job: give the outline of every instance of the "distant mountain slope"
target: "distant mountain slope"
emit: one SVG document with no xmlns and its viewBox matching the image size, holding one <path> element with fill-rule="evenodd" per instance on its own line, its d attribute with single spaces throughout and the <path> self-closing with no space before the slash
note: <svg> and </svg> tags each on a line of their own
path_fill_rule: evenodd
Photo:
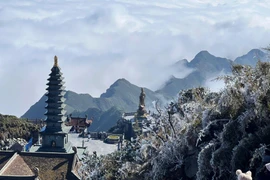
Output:
<svg viewBox="0 0 270 180">
<path fill-rule="evenodd" d="M 248 65 L 252 66 L 253 67 L 255 66 L 258 60 L 263 61 L 263 62 L 267 61 L 267 54 L 264 52 L 258 49 L 253 49 L 246 54 L 240 57 L 236 58 L 234 62 L 237 64 Z"/>
<path fill-rule="evenodd" d="M 99 119 L 97 124 L 95 121 L 94 119 L 93 122 L 89 129 L 91 131 L 106 131 L 108 130 L 117 123 L 117 122 L 122 116 L 123 111 L 114 106 L 114 107 L 111 108 L 103 113 L 102 114 Z"/>
<path fill-rule="evenodd" d="M 185 89 L 193 88 L 195 87 L 202 86 L 204 82 L 204 79 L 202 74 L 198 71 L 194 71 L 186 77 L 182 79 L 172 76 L 166 83 L 163 88 L 155 92 L 163 94 L 168 97 L 172 97 L 170 98 L 176 97 L 176 96 L 180 90 Z"/>
<path fill-rule="evenodd" d="M 115 106 L 120 110 L 126 111 L 135 111 L 138 107 L 141 88 L 137 86 L 132 84 L 124 79 L 119 79 L 108 88 L 106 92 L 101 95 L 100 98 L 94 98 L 88 94 L 78 94 L 71 91 L 67 91 L 65 95 L 66 101 L 66 108 L 67 114 L 73 113 L 74 111 L 81 112 L 86 112 L 90 108 L 94 108 L 98 109 L 103 112 L 108 110 Z M 30 108 L 22 117 L 25 118 L 34 119 L 38 118 L 39 119 L 44 119 L 45 108 L 45 104 L 46 96 L 43 96 L 39 101 L 32 106 Z M 152 106 L 152 102 L 163 96 L 150 90 L 145 88 L 146 96 L 145 102 L 147 107 Z"/>
<path fill-rule="evenodd" d="M 203 85 L 206 79 L 212 76 L 221 72 L 228 73 L 232 72 L 231 71 L 231 67 L 232 61 L 228 59 L 214 56 L 208 52 L 206 51 L 200 51 L 194 58 L 194 59 L 189 62 L 186 60 L 181 60 L 176 63 L 175 64 L 176 67 L 179 66 L 179 70 L 183 65 L 184 67 L 193 69 L 194 71 L 184 78 L 179 78 L 173 77 L 168 81 L 165 84 L 160 90 L 156 91 L 157 92 L 165 95 L 171 97 L 175 97 L 181 89 L 186 89 L 201 86 Z"/>
<path fill-rule="evenodd" d="M 110 86 L 110 87 L 105 93 L 101 94 L 100 99 L 107 98 L 111 100 L 114 104 L 116 106 L 120 109 L 123 109 L 127 111 L 135 111 L 138 107 L 139 101 L 139 97 L 141 90 L 141 88 L 131 83 L 125 79 L 119 79 L 114 83 Z M 158 99 L 161 95 L 150 90 L 146 88 L 144 88 L 144 90 L 146 94 L 146 100 L 145 98 L 146 107 L 150 107 L 152 106 L 152 102 Z"/>
<path fill-rule="evenodd" d="M 140 91 L 140 87 L 130 83 L 125 79 L 117 79 L 99 98 L 95 98 L 87 94 L 78 94 L 68 90 L 65 96 L 66 100 L 66 108 L 67 114 L 73 113 L 82 116 L 86 114 L 90 117 L 93 117 L 94 122 L 90 130 L 105 130 L 111 127 L 108 126 L 115 124 L 123 111 L 127 112 L 130 111 L 135 112 L 138 107 Z M 185 59 L 179 61 L 172 65 L 174 68 L 179 69 L 180 73 L 183 69 L 183 67 L 188 68 L 193 70 L 190 74 L 183 78 L 178 78 L 173 76 L 166 82 L 162 88 L 154 92 L 146 88 L 145 87 L 146 97 L 146 104 L 148 111 L 152 106 L 152 102 L 159 99 L 163 102 L 167 102 L 167 101 L 175 98 L 180 90 L 201 86 L 203 86 L 206 80 L 215 76 L 221 73 L 231 73 L 231 64 L 244 64 L 254 66 L 258 60 L 265 61 L 267 60 L 267 55 L 262 51 L 258 49 L 254 49 L 242 56 L 237 58 L 233 61 L 228 59 L 215 56 L 206 51 L 201 51 L 189 62 Z M 44 95 L 39 101 L 29 108 L 30 109 L 21 117 L 33 119 L 37 118 L 40 119 L 44 119 L 46 97 Z"/>
<path fill-rule="evenodd" d="M 91 96 L 88 94 L 78 94 L 72 91 L 67 91 L 65 95 L 66 101 L 65 103 L 68 105 L 68 108 L 65 109 L 69 112 L 73 112 L 71 111 L 77 110 L 84 111 L 88 109 L 88 106 L 98 107 L 96 106 L 95 105 L 95 99 Z"/>
<path fill-rule="evenodd" d="M 93 102 L 93 98 L 89 95 L 82 94 L 78 94 L 74 92 L 70 91 L 67 91 L 65 95 L 66 101 L 66 106 L 65 108 L 68 114 L 76 110 L 84 111 L 88 109 L 87 106 L 91 105 L 92 103 L 95 108 L 95 104 Z M 46 107 L 46 103 L 45 102 L 47 97 L 44 94 L 39 101 L 30 107 L 28 111 L 22 116 L 22 118 L 37 119 L 44 119 L 45 117 L 44 113 L 46 112 L 45 105 Z"/>
<path fill-rule="evenodd" d="M 83 112 L 75 111 L 72 114 L 73 117 L 80 116 L 78 117 L 83 117 L 86 115 L 89 117 L 87 118 L 93 120 L 93 121 L 91 125 L 88 129 L 88 130 L 97 132 L 98 131 L 106 131 L 116 124 L 119 119 L 121 118 L 123 111 L 114 106 L 113 107 L 106 111 L 102 111 L 96 108 L 90 108 L 87 110 Z"/>
<path fill-rule="evenodd" d="M 253 67 L 255 66 L 258 60 L 267 61 L 267 54 L 261 50 L 257 49 L 253 49 L 246 54 L 242 56 L 237 58 L 233 61 L 225 58 L 217 57 L 211 54 L 207 51 L 201 51 L 189 62 L 185 59 L 179 61 L 174 64 L 174 66 L 179 67 L 180 71 L 184 67 L 193 69 L 194 71 L 184 78 L 179 78 L 172 76 L 164 85 L 160 90 L 156 91 L 157 92 L 169 97 L 175 97 L 181 89 L 186 89 L 201 86 L 203 86 L 206 80 L 215 76 L 219 75 L 220 73 L 224 74 L 231 73 L 231 65 L 236 64 L 249 65 Z"/>
<path fill-rule="evenodd" d="M 23 114 L 21 118 L 36 119 L 44 119 L 45 115 L 44 117 L 46 103 L 45 102 L 47 98 L 45 95 L 43 95 L 38 102 L 37 102 L 28 109 L 30 110 L 27 110 L 27 111 L 24 115 Z"/>
<path fill-rule="evenodd" d="M 231 67 L 232 61 L 228 59 L 214 56 L 207 51 L 202 51 L 198 53 L 191 62 L 186 65 L 189 67 L 195 69 L 200 72 L 200 74 L 206 77 L 209 75 L 216 74 L 214 73 L 222 71 L 227 72 L 231 72 Z"/>
</svg>

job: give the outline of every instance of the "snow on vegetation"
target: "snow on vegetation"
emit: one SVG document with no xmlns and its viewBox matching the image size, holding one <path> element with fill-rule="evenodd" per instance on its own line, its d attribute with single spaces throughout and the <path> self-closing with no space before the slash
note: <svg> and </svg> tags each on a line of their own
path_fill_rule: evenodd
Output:
<svg viewBox="0 0 270 180">
<path fill-rule="evenodd" d="M 237 179 L 236 170 L 240 169 L 244 172 L 251 171 L 254 179 L 264 175 L 263 166 L 269 151 L 270 135 L 270 63 L 266 62 L 258 62 L 254 69 L 248 66 L 236 65 L 232 66 L 232 75 L 227 75 L 217 78 L 225 82 L 225 88 L 218 93 L 210 91 L 204 88 L 195 88 L 179 92 L 178 102 L 173 102 L 167 108 L 163 109 L 156 107 L 158 113 L 153 120 L 155 122 L 146 128 L 150 131 L 147 134 L 139 135 L 135 141 L 126 143 L 123 149 L 108 155 L 99 157 L 91 156 L 87 157 L 81 170 L 85 179 L 187 179 L 207 180 L 212 179 L 220 180 L 231 179 Z"/>
</svg>

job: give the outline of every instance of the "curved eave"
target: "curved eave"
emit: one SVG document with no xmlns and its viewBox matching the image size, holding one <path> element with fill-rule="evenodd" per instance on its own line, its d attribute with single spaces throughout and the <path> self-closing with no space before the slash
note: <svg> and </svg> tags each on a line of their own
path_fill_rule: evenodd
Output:
<svg viewBox="0 0 270 180">
<path fill-rule="evenodd" d="M 48 97 L 53 97 L 51 98 L 58 97 L 62 97 L 67 93 L 64 91 L 60 91 L 58 94 L 54 94 L 50 92 L 47 92 L 45 95 Z"/>
<path fill-rule="evenodd" d="M 59 74 L 57 75 L 63 75 L 63 73 L 59 70 L 61 70 L 60 67 L 58 71 L 52 71 L 51 70 L 50 75 L 52 74 L 53 75 Z"/>
<path fill-rule="evenodd" d="M 46 112 L 44 115 L 48 116 L 47 117 L 49 116 L 56 117 L 54 116 L 59 117 L 61 118 L 64 117 L 64 116 L 66 112 L 65 110 L 62 110 L 62 112 L 54 112 L 56 113 Z"/>
<path fill-rule="evenodd" d="M 59 104 L 60 105 L 64 103 L 66 99 L 62 97 L 60 100 L 54 101 L 56 100 L 47 99 L 45 102 L 48 104 Z"/>
<path fill-rule="evenodd" d="M 59 66 L 55 66 L 51 68 L 51 73 L 61 73 L 61 68 Z"/>
<path fill-rule="evenodd" d="M 58 120 L 56 121 L 51 120 L 47 121 L 47 122 L 51 123 L 49 122 L 54 123 L 60 123 L 60 124 L 65 122 L 61 120 Z"/>
<path fill-rule="evenodd" d="M 50 86 L 60 86 L 65 84 L 65 82 L 61 80 L 57 81 L 50 81 L 45 85 Z"/>
<path fill-rule="evenodd" d="M 50 119 L 50 117 L 53 117 L 53 116 L 50 116 L 50 117 L 46 116 L 45 122 L 54 122 L 57 121 L 57 119 Z M 67 117 L 63 115 L 60 116 L 57 116 L 57 117 L 60 117 L 60 119 L 58 118 L 59 121 L 63 121 L 64 122 L 67 119 Z M 55 116 L 54 117 L 55 117 Z"/>
<path fill-rule="evenodd" d="M 51 81 L 57 81 L 65 79 L 64 78 L 64 76 L 63 78 L 60 74 L 59 76 L 57 75 L 50 75 L 50 77 L 46 80 Z"/>
<path fill-rule="evenodd" d="M 60 85 L 53 85 L 53 89 L 52 86 L 47 87 L 46 90 L 48 91 L 53 90 L 51 91 L 63 90 L 61 91 L 65 90 L 66 86 Z"/>
<path fill-rule="evenodd" d="M 65 111 L 64 107 L 55 107 L 49 106 L 45 106 L 45 109 L 50 110 L 59 111 L 63 112 L 61 111 Z M 46 113 L 47 113 L 47 112 L 46 111 Z M 59 112 L 58 111 L 58 113 L 59 113 Z"/>
</svg>

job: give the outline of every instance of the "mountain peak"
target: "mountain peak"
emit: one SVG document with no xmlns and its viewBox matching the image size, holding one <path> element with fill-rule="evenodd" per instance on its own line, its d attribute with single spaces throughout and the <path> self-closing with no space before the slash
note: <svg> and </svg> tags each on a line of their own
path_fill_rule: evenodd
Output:
<svg viewBox="0 0 270 180">
<path fill-rule="evenodd" d="M 86 97 L 93 98 L 90 94 L 86 93 L 77 93 L 73 91 L 69 90 L 67 90 L 65 95 L 66 97 L 69 96 L 82 96 Z"/>
<path fill-rule="evenodd" d="M 111 88 L 119 86 L 129 86 L 131 83 L 127 80 L 125 78 L 121 78 L 117 80 L 109 87 Z"/>
<path fill-rule="evenodd" d="M 266 61 L 267 59 L 266 53 L 265 53 L 259 49 L 253 49 L 251 50 L 246 54 L 242 56 L 236 58 L 234 62 L 238 64 L 242 64 L 249 65 L 254 67 L 259 59 L 261 61 Z"/>
<path fill-rule="evenodd" d="M 198 59 L 198 57 L 202 57 L 206 58 L 209 57 L 213 57 L 213 55 L 208 52 L 209 51 L 203 50 L 201 51 L 196 55 L 194 59 L 197 57 Z"/>
<path fill-rule="evenodd" d="M 117 80 L 112 84 L 125 83 L 131 83 L 129 81 L 124 78 L 121 78 Z"/>
<path fill-rule="evenodd" d="M 177 78 L 173 75 L 172 74 L 169 78 L 169 81 Z"/>
<path fill-rule="evenodd" d="M 265 55 L 265 53 L 259 49 L 254 49 L 250 50 L 247 54 L 248 55 L 252 55 L 256 56 L 261 57 Z"/>
<path fill-rule="evenodd" d="M 101 97 L 105 98 L 113 96 L 116 92 L 117 91 L 122 89 L 126 89 L 130 87 L 131 85 L 132 87 L 132 84 L 124 78 L 119 78 L 121 79 L 116 80 L 106 91 L 105 93 L 101 94 L 100 98 Z"/>
<path fill-rule="evenodd" d="M 216 57 L 209 53 L 208 51 L 204 50 L 202 51 L 200 51 L 194 58 L 190 63 L 189 66 L 194 67 L 195 65 L 195 68 L 198 64 L 205 63 L 213 63 L 214 60 L 215 62 Z"/>
<path fill-rule="evenodd" d="M 183 60 L 178 60 L 176 63 L 172 64 L 173 67 L 178 66 L 184 66 L 182 65 L 187 66 L 189 62 L 188 61 L 187 59 L 181 59 Z"/>
</svg>

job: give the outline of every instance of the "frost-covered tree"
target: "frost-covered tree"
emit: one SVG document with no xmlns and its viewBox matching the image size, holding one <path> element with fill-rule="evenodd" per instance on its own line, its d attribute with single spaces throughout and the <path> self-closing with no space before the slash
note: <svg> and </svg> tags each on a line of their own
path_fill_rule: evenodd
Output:
<svg viewBox="0 0 270 180">
<path fill-rule="evenodd" d="M 255 179 L 260 172 L 263 164 L 265 154 L 267 154 L 270 140 L 270 63 L 259 61 L 254 69 L 250 66 L 236 65 L 232 65 L 232 74 L 217 78 L 225 82 L 225 88 L 218 93 L 214 93 L 202 87 L 181 91 L 177 102 L 173 102 L 163 109 L 156 107 L 158 115 L 152 117 L 151 122 L 144 124 L 144 129 L 148 133 L 138 136 L 134 142 L 127 143 L 124 149 L 106 156 L 99 157 L 98 161 L 93 161 L 90 156 L 85 158 L 84 166 L 80 172 L 90 179 L 129 179 L 179 179 L 206 180 L 213 179 L 217 180 L 236 179 L 235 170 L 240 169 L 243 171 L 251 170 Z"/>
<path fill-rule="evenodd" d="M 267 62 L 262 62 L 258 61 L 256 68 L 252 68 L 248 66 L 236 65 L 232 67 L 232 75 L 220 77 L 225 81 L 226 85 L 225 89 L 221 92 L 219 101 L 208 116 L 209 123 L 205 128 L 201 130 L 200 139 L 201 149 L 198 160 L 199 170 L 197 174 L 197 179 L 206 179 L 211 177 L 213 179 L 234 179 L 236 169 L 248 170 L 251 169 L 254 177 L 259 173 L 264 152 L 258 150 L 263 146 L 268 145 L 270 140 L 269 107 L 270 89 L 269 85 L 270 81 L 270 64 Z M 222 124 L 222 130 L 215 131 L 216 122 L 222 121 L 224 121 L 218 127 Z M 205 161 L 210 161 L 210 167 L 208 163 L 207 169 L 205 169 Z M 214 118 L 209 118 L 212 114 Z M 212 135 L 214 131 L 215 136 Z"/>
</svg>

